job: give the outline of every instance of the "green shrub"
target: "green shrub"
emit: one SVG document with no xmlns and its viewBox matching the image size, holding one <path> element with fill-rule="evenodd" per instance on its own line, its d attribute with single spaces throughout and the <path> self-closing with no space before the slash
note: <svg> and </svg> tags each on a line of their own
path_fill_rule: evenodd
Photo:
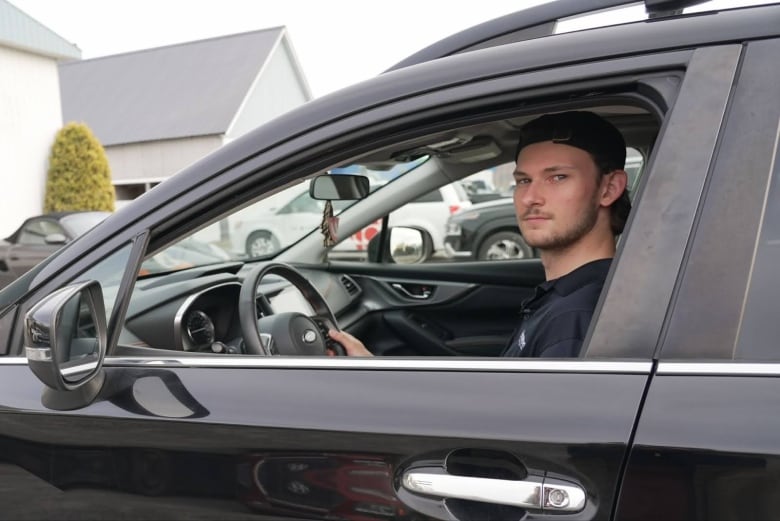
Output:
<svg viewBox="0 0 780 521">
<path fill-rule="evenodd" d="M 65 125 L 56 135 L 49 158 L 49 165 L 45 191 L 44 212 L 92 210 L 113 211 L 115 207 L 115 191 L 111 181 L 109 164 L 103 147 L 87 126 L 82 123 L 71 122 Z"/>
</svg>

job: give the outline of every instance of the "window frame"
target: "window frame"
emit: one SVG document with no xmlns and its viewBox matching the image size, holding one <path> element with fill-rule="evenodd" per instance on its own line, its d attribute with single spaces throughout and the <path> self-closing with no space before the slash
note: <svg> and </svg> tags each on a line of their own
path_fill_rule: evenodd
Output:
<svg viewBox="0 0 780 521">
<path fill-rule="evenodd" d="M 159 204 L 166 195 L 165 190 L 157 192 L 157 199 L 147 198 L 148 204 L 158 204 L 141 216 L 101 243 L 102 234 L 108 233 L 108 226 L 90 237 L 100 244 L 88 253 L 70 249 L 54 259 L 38 273 L 36 279 L 49 281 L 29 296 L 33 299 L 71 277 L 76 264 L 66 265 L 76 255 L 82 255 L 78 268 L 82 272 L 86 262 L 94 262 L 129 237 L 128 232 L 150 230 L 150 250 L 155 251 L 171 239 L 196 228 L 209 219 L 273 186 L 277 186 L 292 179 L 292 171 L 299 179 L 301 171 L 314 172 L 351 161 L 365 152 L 397 141 L 443 129 L 443 124 L 452 127 L 523 113 L 523 101 L 556 98 L 562 103 L 574 92 L 582 93 L 602 89 L 617 91 L 620 86 L 642 84 L 647 87 L 641 96 L 636 94 L 637 103 L 666 106 L 673 103 L 676 90 L 668 81 L 669 76 L 681 75 L 694 52 L 687 50 L 608 59 L 598 62 L 570 64 L 544 70 L 524 71 L 420 93 L 411 97 L 393 100 L 344 117 L 327 125 L 317 126 L 278 145 L 258 153 L 246 153 L 239 162 L 233 158 L 231 167 L 216 173 L 207 170 L 221 158 L 214 157 L 195 165 L 187 178 L 189 190 L 170 194 L 164 204 Z M 278 260 L 314 258 L 321 249 L 321 241 L 314 237 L 284 251 Z M 162 186 L 169 191 L 176 190 L 184 181 L 166 183 Z M 261 130 L 278 134 L 278 130 L 272 126 Z M 579 100 L 579 104 L 596 102 L 594 98 Z M 252 142 L 241 142 L 243 149 L 253 146 Z M 236 153 L 236 147 L 229 147 L 229 151 Z M 191 182 L 203 177 L 203 182 Z M 259 131 L 254 137 L 264 136 Z"/>
<path fill-rule="evenodd" d="M 763 205 L 777 152 L 780 108 L 777 102 L 777 69 L 765 66 L 780 53 L 780 39 L 751 42 L 746 46 L 727 119 L 724 125 L 713 168 L 697 220 L 695 235 L 692 239 L 678 286 L 674 305 L 659 358 L 674 360 L 755 360 L 738 353 L 738 336 L 764 211 Z M 739 176 L 739 172 L 755 172 L 751 175 Z"/>
<path fill-rule="evenodd" d="M 714 157 L 741 57 L 741 46 L 734 44 L 695 49 L 687 68 L 677 96 L 665 119 L 636 194 L 636 204 L 632 211 L 595 313 L 581 355 L 588 358 L 653 357 L 659 344 L 688 242 L 694 227 L 695 216 Z"/>
</svg>

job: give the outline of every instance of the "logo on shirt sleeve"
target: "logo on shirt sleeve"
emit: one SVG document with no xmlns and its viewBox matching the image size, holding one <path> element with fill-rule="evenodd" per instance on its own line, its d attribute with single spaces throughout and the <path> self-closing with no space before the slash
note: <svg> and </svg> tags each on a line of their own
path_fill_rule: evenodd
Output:
<svg viewBox="0 0 780 521">
<path fill-rule="evenodd" d="M 526 342 L 525 331 L 523 330 L 519 336 L 518 338 L 517 345 L 520 351 L 521 351 L 525 348 Z"/>
</svg>

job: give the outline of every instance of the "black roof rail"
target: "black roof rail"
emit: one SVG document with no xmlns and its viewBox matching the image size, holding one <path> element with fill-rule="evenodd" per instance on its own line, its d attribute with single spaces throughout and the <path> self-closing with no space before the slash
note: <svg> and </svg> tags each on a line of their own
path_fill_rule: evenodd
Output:
<svg viewBox="0 0 780 521">
<path fill-rule="evenodd" d="M 650 18 L 680 14 L 684 8 L 703 3 L 708 0 L 644 0 L 646 11 Z"/>
<path fill-rule="evenodd" d="M 552 35 L 558 20 L 608 9 L 638 4 L 642 0 L 559 0 L 538 5 L 482 23 L 443 39 L 411 55 L 389 68 L 386 72 L 462 52 L 508 43 Z M 651 18 L 679 14 L 683 8 L 702 3 L 708 0 L 644 0 L 646 11 Z"/>
</svg>

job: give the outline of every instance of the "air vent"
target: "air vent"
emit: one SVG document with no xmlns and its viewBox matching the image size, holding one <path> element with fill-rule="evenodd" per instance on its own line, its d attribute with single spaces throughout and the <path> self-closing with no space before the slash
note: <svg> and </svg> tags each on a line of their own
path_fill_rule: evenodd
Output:
<svg viewBox="0 0 780 521">
<path fill-rule="evenodd" d="M 349 294 L 354 296 L 360 292 L 360 289 L 356 282 L 353 279 L 346 275 L 342 275 L 340 278 L 340 281 Z"/>
</svg>

